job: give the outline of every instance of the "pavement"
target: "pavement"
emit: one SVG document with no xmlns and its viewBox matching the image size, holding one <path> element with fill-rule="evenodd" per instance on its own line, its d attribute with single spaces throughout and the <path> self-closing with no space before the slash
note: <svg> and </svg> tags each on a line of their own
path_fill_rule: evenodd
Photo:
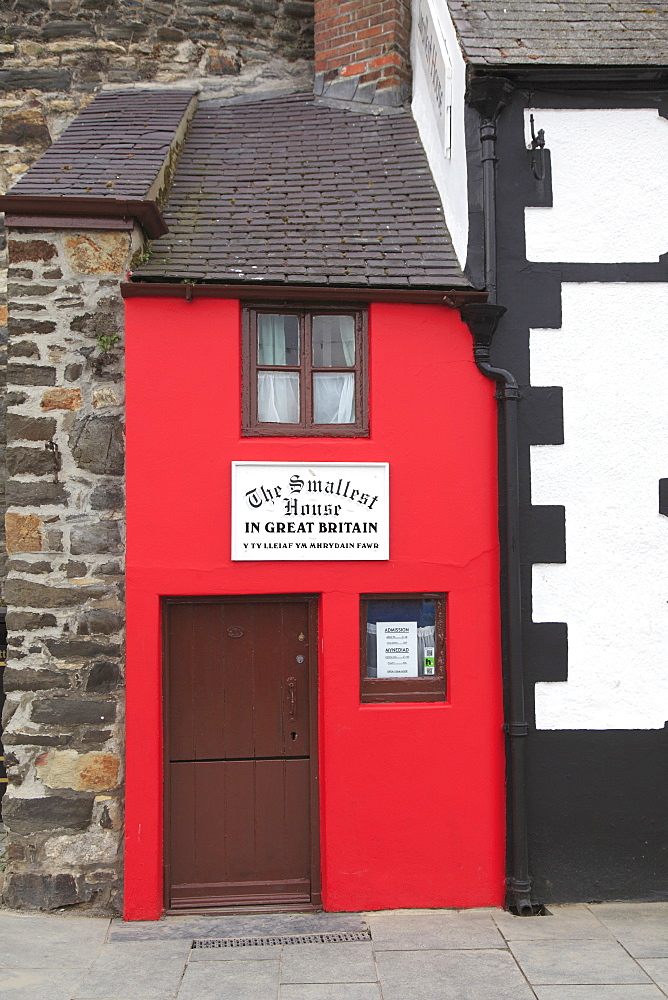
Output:
<svg viewBox="0 0 668 1000">
<path fill-rule="evenodd" d="M 550 915 L 522 918 L 497 910 L 410 910 L 352 914 L 330 913 L 171 917 L 153 923 L 60 914 L 39 915 L 0 911 L 0 1000 L 512 1000 L 658 1000 L 668 997 L 668 904 L 615 903 L 549 906 Z M 358 933 L 371 931 L 371 940 L 326 943 L 278 943 L 232 947 L 192 947 L 194 940 Z"/>
</svg>

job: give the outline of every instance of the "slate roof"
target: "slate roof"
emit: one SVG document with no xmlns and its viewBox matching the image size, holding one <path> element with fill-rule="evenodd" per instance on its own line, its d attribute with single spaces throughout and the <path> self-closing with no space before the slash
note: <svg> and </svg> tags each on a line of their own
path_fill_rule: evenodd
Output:
<svg viewBox="0 0 668 1000">
<path fill-rule="evenodd" d="M 668 0 L 611 0 L 607 2 L 575 0 L 447 0 L 465 57 L 474 66 L 547 65 L 668 66 Z"/>
<path fill-rule="evenodd" d="M 195 115 L 164 213 L 170 232 L 152 244 L 150 260 L 133 272 L 133 280 L 238 282 L 384 287 L 471 287 L 459 267 L 446 226 L 440 201 L 410 112 L 376 114 L 331 107 L 312 95 L 300 94 L 236 104 L 202 104 Z"/>
<path fill-rule="evenodd" d="M 142 199 L 146 197 L 166 159 L 176 132 L 195 91 L 166 91 L 146 90 L 101 92 L 10 191 L 9 196 Z"/>
</svg>

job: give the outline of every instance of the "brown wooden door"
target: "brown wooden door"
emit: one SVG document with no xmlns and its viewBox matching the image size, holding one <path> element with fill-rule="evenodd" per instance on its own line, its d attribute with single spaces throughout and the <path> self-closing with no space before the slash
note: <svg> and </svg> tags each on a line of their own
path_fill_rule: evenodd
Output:
<svg viewBox="0 0 668 1000">
<path fill-rule="evenodd" d="M 243 599 L 169 600 L 166 604 L 166 702 L 168 861 L 167 867 L 168 905 L 172 908 L 208 908 L 222 906 L 312 902 L 317 891 L 317 856 L 314 787 L 314 679 L 312 675 L 316 646 L 314 601 L 307 599 Z"/>
</svg>

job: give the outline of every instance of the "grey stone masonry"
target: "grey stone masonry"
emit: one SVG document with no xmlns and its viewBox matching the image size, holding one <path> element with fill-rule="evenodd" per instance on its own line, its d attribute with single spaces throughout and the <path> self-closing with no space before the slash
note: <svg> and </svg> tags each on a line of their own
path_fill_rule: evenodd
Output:
<svg viewBox="0 0 668 1000">
<path fill-rule="evenodd" d="M 9 784 L 2 809 L 9 836 L 3 900 L 12 907 L 48 909 L 76 906 L 100 913 L 118 912 L 120 900 L 123 748 L 124 550 L 123 426 L 124 403 L 123 310 L 118 283 L 143 245 L 139 231 L 15 230 L 8 237 L 9 274 L 7 464 L 7 546 L 8 664 L 5 679 L 4 743 Z"/>
</svg>

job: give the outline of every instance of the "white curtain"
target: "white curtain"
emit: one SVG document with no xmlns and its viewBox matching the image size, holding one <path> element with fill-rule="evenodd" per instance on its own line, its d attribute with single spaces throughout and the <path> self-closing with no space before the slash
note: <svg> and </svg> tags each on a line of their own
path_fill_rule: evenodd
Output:
<svg viewBox="0 0 668 1000">
<path fill-rule="evenodd" d="M 281 315 L 265 314 L 259 314 L 258 319 L 258 365 L 286 365 L 286 344 L 285 317 Z M 299 364 L 296 357 L 292 364 Z"/>
<path fill-rule="evenodd" d="M 299 423 L 299 374 L 291 372 L 258 372 L 258 422 L 264 422 Z"/>
<path fill-rule="evenodd" d="M 339 424 L 354 423 L 355 417 L 355 377 L 353 373 L 318 373 L 313 375 L 314 407 L 314 424 Z"/>
<path fill-rule="evenodd" d="M 418 626 L 417 633 L 418 676 L 424 676 L 425 648 L 435 648 L 435 636 L 436 628 L 434 624 L 430 626 Z M 377 677 L 377 623 L 367 623 L 367 677 Z"/>
<path fill-rule="evenodd" d="M 313 321 L 313 362 L 316 367 L 330 367 L 353 366 L 355 362 L 355 321 L 353 316 L 314 316 Z"/>
</svg>

